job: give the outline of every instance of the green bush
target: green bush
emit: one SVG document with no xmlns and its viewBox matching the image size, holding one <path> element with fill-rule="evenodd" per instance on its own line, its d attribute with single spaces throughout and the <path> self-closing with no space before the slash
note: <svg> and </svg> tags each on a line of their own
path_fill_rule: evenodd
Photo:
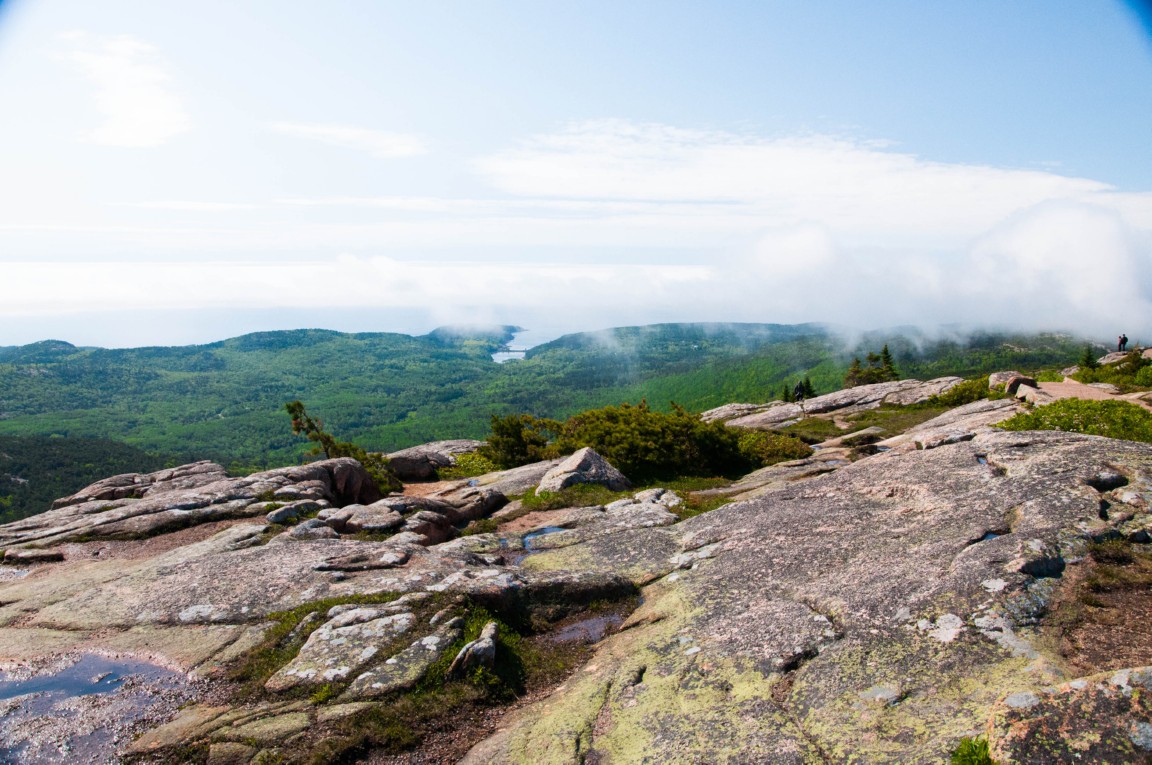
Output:
<svg viewBox="0 0 1152 765">
<path fill-rule="evenodd" d="M 1134 350 L 1117 362 L 1105 365 L 1097 365 L 1091 368 L 1083 367 L 1072 378 L 1085 384 L 1101 382 L 1113 384 L 1126 391 L 1130 391 L 1142 387 L 1152 387 L 1152 364 L 1152 360 L 1143 358 L 1140 351 Z"/>
<path fill-rule="evenodd" d="M 554 432 L 558 424 L 553 421 L 538 418 L 525 414 L 515 414 L 502 417 L 493 414 L 491 418 L 491 432 L 486 444 L 476 452 L 503 470 L 552 458 L 553 453 L 548 447 L 550 433 Z"/>
<path fill-rule="evenodd" d="M 534 461 L 558 457 L 590 446 L 632 480 L 639 482 L 681 476 L 736 476 L 763 465 L 807 455 L 811 451 L 795 437 L 776 434 L 755 434 L 700 420 L 699 416 L 673 404 L 671 412 L 655 412 L 643 401 L 638 405 L 623 404 L 583 412 L 561 422 L 520 415 L 492 418 L 493 434 L 482 454 L 501 467 L 512 467 Z"/>
<path fill-rule="evenodd" d="M 497 471 L 501 468 L 489 458 L 478 452 L 472 452 L 455 455 L 455 465 L 447 468 L 442 468 L 437 471 L 439 476 L 443 480 L 469 478 Z"/>
<path fill-rule="evenodd" d="M 747 461 L 756 465 L 765 466 L 789 460 L 807 457 L 812 453 L 812 449 L 797 437 L 774 432 L 748 431 L 739 437 L 738 446 Z"/>
<path fill-rule="evenodd" d="M 672 412 L 653 412 L 643 400 L 637 407 L 627 404 L 606 407 L 577 414 L 560 425 L 558 437 L 553 445 L 559 454 L 566 454 L 583 447 L 591 447 L 632 480 L 638 480 L 685 475 L 719 475 L 743 472 L 750 465 L 739 448 L 740 432 L 718 423 L 705 423 L 697 416 L 675 405 Z"/>
<path fill-rule="evenodd" d="M 956 407 L 974 402 L 983 399 L 993 397 L 1003 397 L 1002 393 L 994 396 L 989 387 L 989 378 L 985 376 L 975 379 L 967 380 L 938 395 L 930 397 L 922 404 L 927 407 L 941 406 Z"/>
<path fill-rule="evenodd" d="M 951 754 L 951 765 L 995 765 L 995 762 L 991 759 L 988 741 L 982 738 L 974 738 L 964 737 L 960 742 L 957 748 Z"/>
<path fill-rule="evenodd" d="M 1076 399 L 1062 399 L 1029 412 L 1019 414 L 999 425 L 1002 429 L 1015 431 L 1028 430 L 1055 430 L 1088 434 L 1133 441 L 1152 442 L 1152 413 L 1134 404 L 1123 401 L 1092 401 Z"/>
</svg>

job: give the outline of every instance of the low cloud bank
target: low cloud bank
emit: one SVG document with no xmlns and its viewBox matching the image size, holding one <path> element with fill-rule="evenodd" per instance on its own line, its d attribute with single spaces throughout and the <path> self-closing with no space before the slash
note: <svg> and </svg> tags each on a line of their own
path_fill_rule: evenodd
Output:
<svg viewBox="0 0 1152 765">
<path fill-rule="evenodd" d="M 1123 193 L 1103 183 L 1051 173 L 931 162 L 880 145 L 826 137 L 776 139 L 610 121 L 580 124 L 471 162 L 472 171 L 493 191 L 486 199 L 334 198 L 275 200 L 246 207 L 202 200 L 142 209 L 147 225 L 0 225 L 0 252 L 40 252 L 36 258 L 3 257 L 7 296 L 0 309 L 3 324 L 73 316 L 88 325 L 114 312 L 153 316 L 235 311 L 267 316 L 267 329 L 299 326 L 299 313 L 315 307 L 315 326 L 332 310 L 410 316 L 405 326 L 344 326 L 335 328 L 415 331 L 418 324 L 495 322 L 572 331 L 668 321 L 825 322 L 863 329 L 901 325 L 931 327 L 946 324 L 1066 331 L 1108 338 L 1124 331 L 1133 337 L 1152 322 L 1152 193 Z M 187 215 L 203 215 L 207 225 L 192 225 Z M 51 252 L 70 252 L 66 263 Z"/>
</svg>

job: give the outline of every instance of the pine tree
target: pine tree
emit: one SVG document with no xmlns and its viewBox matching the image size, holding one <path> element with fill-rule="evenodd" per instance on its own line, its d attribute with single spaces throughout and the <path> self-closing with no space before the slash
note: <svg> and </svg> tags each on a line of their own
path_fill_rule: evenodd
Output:
<svg viewBox="0 0 1152 765">
<path fill-rule="evenodd" d="M 794 401 L 792 389 L 785 381 L 783 388 L 781 397 L 781 401 L 786 402 L 792 402 Z"/>
<path fill-rule="evenodd" d="M 816 396 L 816 393 L 809 376 L 805 376 L 802 383 L 805 398 L 812 398 Z"/>
<path fill-rule="evenodd" d="M 899 375 L 894 365 L 894 361 L 886 343 L 882 349 L 880 356 L 882 374 L 885 381 L 899 380 Z"/>
<path fill-rule="evenodd" d="M 844 386 L 847 388 L 855 387 L 862 383 L 863 371 L 860 359 L 858 357 L 854 357 L 851 365 L 844 379 Z"/>
</svg>

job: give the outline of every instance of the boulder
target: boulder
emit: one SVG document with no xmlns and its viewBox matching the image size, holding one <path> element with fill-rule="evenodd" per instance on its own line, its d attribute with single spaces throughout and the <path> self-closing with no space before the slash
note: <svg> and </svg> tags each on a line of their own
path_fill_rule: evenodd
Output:
<svg viewBox="0 0 1152 765">
<path fill-rule="evenodd" d="M 401 530 L 424 537 L 423 545 L 433 545 L 451 539 L 456 536 L 457 532 L 448 518 L 438 513 L 422 509 L 406 519 Z"/>
<path fill-rule="evenodd" d="M 410 688 L 416 685 L 428 670 L 462 635 L 463 619 L 457 617 L 446 622 L 433 633 L 418 640 L 374 668 L 359 675 L 339 698 L 343 702 L 380 698 L 396 691 Z"/>
<path fill-rule="evenodd" d="M 625 476 L 590 447 L 584 447 L 573 454 L 549 470 L 542 478 L 536 490 L 537 495 L 546 492 L 557 492 L 572 485 L 587 483 L 602 485 L 614 491 L 620 491 L 630 488 L 631 484 Z"/>
<path fill-rule="evenodd" d="M 496 642 L 498 634 L 498 626 L 496 622 L 491 621 L 486 623 L 477 639 L 468 643 L 460 650 L 447 670 L 447 677 L 452 678 L 464 677 L 478 668 L 490 669 L 495 665 L 496 653 Z"/>
<path fill-rule="evenodd" d="M 321 507 L 318 503 L 312 500 L 300 500 L 287 503 L 280 507 L 272 510 L 266 514 L 267 523 L 286 524 L 294 522 L 304 515 L 320 511 Z"/>
<path fill-rule="evenodd" d="M 293 539 L 303 540 L 334 539 L 339 537 L 338 533 L 323 521 L 317 518 L 305 520 L 305 521 L 295 526 L 287 532 L 286 537 Z"/>
<path fill-rule="evenodd" d="M 22 565 L 39 563 L 58 562 L 64 560 L 63 550 L 55 549 L 43 549 L 30 548 L 26 549 L 9 549 L 3 553 L 3 563 L 11 565 Z"/>
<path fill-rule="evenodd" d="M 1021 375 L 1014 375 L 1004 383 L 1004 391 L 1009 395 L 1015 395 L 1021 385 L 1033 388 L 1038 388 L 1038 383 L 1034 378 Z"/>
<path fill-rule="evenodd" d="M 1020 373 L 1014 370 L 997 372 L 990 374 L 988 383 L 990 390 L 1004 390 L 1010 380 L 1021 377 Z"/>
<path fill-rule="evenodd" d="M 403 525 L 404 520 L 400 513 L 388 506 L 375 503 L 369 506 L 359 505 L 353 505 L 342 508 L 343 512 L 329 517 L 326 521 L 334 528 L 347 533 L 365 532 L 370 533 L 382 533 L 394 530 Z"/>
<path fill-rule="evenodd" d="M 403 481 L 422 481 L 435 480 L 438 469 L 454 465 L 456 455 L 475 451 L 486 442 L 466 439 L 433 442 L 394 452 L 386 455 L 393 472 Z"/>
<path fill-rule="evenodd" d="M 403 635 L 415 626 L 415 616 L 410 612 L 390 613 L 387 607 L 360 607 L 341 612 L 313 631 L 295 658 L 271 676 L 264 687 L 273 692 L 283 692 L 301 686 L 319 686 L 327 683 L 342 682 L 358 674 L 377 659 L 380 645 Z"/>
</svg>

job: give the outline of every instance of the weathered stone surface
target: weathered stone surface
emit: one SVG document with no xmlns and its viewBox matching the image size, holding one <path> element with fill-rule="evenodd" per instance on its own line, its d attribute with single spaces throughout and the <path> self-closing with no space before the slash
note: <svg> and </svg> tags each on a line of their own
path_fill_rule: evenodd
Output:
<svg viewBox="0 0 1152 765">
<path fill-rule="evenodd" d="M 478 668 L 490 669 L 494 666 L 496 657 L 496 642 L 498 635 L 498 626 L 496 622 L 488 622 L 483 628 L 479 637 L 465 645 L 457 654 L 447 672 L 447 676 L 451 678 L 462 677 Z"/>
<path fill-rule="evenodd" d="M 442 514 L 427 510 L 420 510 L 405 520 L 402 530 L 420 536 L 425 540 L 419 544 L 428 545 L 436 544 L 454 538 L 458 533 L 449 519 Z"/>
<path fill-rule="evenodd" d="M 1013 370 L 997 372 L 990 374 L 988 382 L 990 390 L 1005 390 L 1010 380 L 1021 377 L 1020 372 Z"/>
<path fill-rule="evenodd" d="M 266 512 L 265 496 L 280 494 L 284 502 L 312 501 L 322 508 L 327 503 L 341 505 L 358 502 L 372 503 L 380 498 L 378 489 L 359 463 L 352 459 L 340 458 L 262 472 L 239 478 L 224 478 L 218 464 L 199 463 L 141 477 L 133 491 L 141 495 L 114 499 L 88 499 L 87 489 L 65 500 L 66 504 L 44 513 L 0 527 L 0 547 L 43 546 L 77 539 L 146 537 L 204 523 L 248 517 Z"/>
<path fill-rule="evenodd" d="M 313 632 L 294 659 L 278 671 L 266 682 L 265 687 L 272 692 L 281 692 L 305 685 L 320 685 L 333 682 L 343 682 L 375 661 L 381 647 L 412 629 L 415 624 L 415 616 L 409 612 L 389 614 L 386 608 L 362 607 L 339 613 Z"/>
<path fill-rule="evenodd" d="M 341 701 L 379 698 L 395 691 L 413 687 L 424 675 L 430 666 L 444 654 L 462 635 L 463 619 L 455 618 L 445 623 L 433 633 L 416 641 L 375 668 L 358 676 L 340 698 Z"/>
<path fill-rule="evenodd" d="M 989 400 L 985 399 L 961 406 L 909 429 L 902 434 L 879 442 L 877 446 L 886 449 L 909 448 L 923 448 L 927 445 L 964 440 L 979 433 L 991 432 L 995 424 L 1003 421 L 1022 411 L 1023 407 L 1014 399 Z"/>
<path fill-rule="evenodd" d="M 58 499 L 52 504 L 52 509 L 93 501 L 132 498 L 141 498 L 153 492 L 158 493 L 191 489 L 227 479 L 224 467 L 209 461 L 203 461 L 147 474 L 124 474 L 101 480 L 67 497 Z"/>
<path fill-rule="evenodd" d="M 233 742 L 221 742 L 210 745 L 207 765 L 247 765 L 258 751 L 255 747 Z"/>
<path fill-rule="evenodd" d="M 58 549 L 8 549 L 3 556 L 3 563 L 10 565 L 24 565 L 38 563 L 58 562 L 64 559 L 63 551 Z"/>
<path fill-rule="evenodd" d="M 455 455 L 474 452 L 486 442 L 467 439 L 458 439 L 433 442 L 386 454 L 393 472 L 403 481 L 422 481 L 436 479 L 438 469 L 455 465 Z"/>
<path fill-rule="evenodd" d="M 290 523 L 309 513 L 318 512 L 322 507 L 313 500 L 295 500 L 287 503 L 267 513 L 266 519 L 269 523 L 284 524 Z"/>
<path fill-rule="evenodd" d="M 556 492 L 573 485 L 584 483 L 603 485 L 614 491 L 620 491 L 630 488 L 631 484 L 624 475 L 590 447 L 584 447 L 571 455 L 549 470 L 542 478 L 536 491 L 538 495 L 543 492 Z"/>
<path fill-rule="evenodd" d="M 401 514 L 394 509 L 378 502 L 369 506 L 357 505 L 348 506 L 338 515 L 330 516 L 328 520 L 330 524 L 336 518 L 334 528 L 351 533 L 361 532 L 378 533 L 394 530 L 403 525 L 404 520 Z"/>
<path fill-rule="evenodd" d="M 533 463 L 504 471 L 500 471 L 456 482 L 432 496 L 458 507 L 464 504 L 466 500 L 475 494 L 469 490 L 484 490 L 501 495 L 504 499 L 501 505 L 507 502 L 507 498 L 523 494 L 537 487 L 545 474 L 562 461 L 558 459 Z"/>
<path fill-rule="evenodd" d="M 1032 388 L 1037 388 L 1038 384 L 1035 378 L 1017 374 L 1009 378 L 1004 384 L 1004 391 L 1009 395 L 1016 395 L 1018 389 L 1022 386 L 1026 386 Z"/>
<path fill-rule="evenodd" d="M 924 401 L 932 396 L 941 394 L 963 381 L 960 377 L 944 377 L 927 381 L 905 380 L 857 386 L 807 400 L 801 404 L 778 402 L 759 411 L 725 420 L 729 426 L 756 429 L 770 429 L 807 416 L 835 411 L 845 414 L 876 408 L 884 404 L 908 405 Z M 710 410 L 701 416 L 707 420 L 724 420 L 723 414 L 718 410 Z M 732 407 L 725 412 L 737 412 Z"/>
<path fill-rule="evenodd" d="M 294 539 L 335 539 L 339 537 L 338 533 L 318 518 L 313 518 L 305 521 L 295 526 L 286 533 L 286 537 Z"/>
<path fill-rule="evenodd" d="M 568 763 L 576 747 L 590 760 L 622 762 L 943 762 L 962 736 L 987 729 L 1005 698 L 1067 681 L 1050 646 L 1034 634 L 1064 567 L 1075 566 L 1087 542 L 1120 522 L 1100 518 L 1101 487 L 1110 492 L 1152 490 L 1152 446 L 1068 434 L 979 432 L 969 440 L 928 449 L 881 452 L 824 475 L 773 488 L 755 499 L 731 504 L 673 526 L 608 535 L 530 556 L 523 565 L 559 571 L 626 571 L 648 579 L 644 602 L 616 634 L 602 642 L 588 667 L 545 701 L 527 707 L 498 735 L 475 748 L 467 763 Z M 1144 712 L 1109 706 L 1107 731 L 1129 730 L 1140 739 Z M 1130 762 L 1131 742 L 1111 744 L 1093 761 Z M 1129 483 L 1118 490 L 1095 479 L 1103 470 L 1124 476 Z M 1041 710 L 1044 703 L 1012 709 Z"/>
<path fill-rule="evenodd" d="M 215 739 L 221 741 L 237 741 L 244 742 L 253 741 L 260 744 L 275 744 L 307 729 L 310 724 L 308 713 L 300 711 L 295 711 L 280 715 L 265 717 L 240 725 L 219 729 L 214 735 Z"/>
<path fill-rule="evenodd" d="M 1117 765 L 1147 761 L 1152 745 L 1152 666 L 1105 673 L 1078 679 L 1057 686 L 1008 694 L 994 707 L 989 738 L 990 755 L 997 763 L 1041 763 L 1086 762 Z"/>
</svg>

